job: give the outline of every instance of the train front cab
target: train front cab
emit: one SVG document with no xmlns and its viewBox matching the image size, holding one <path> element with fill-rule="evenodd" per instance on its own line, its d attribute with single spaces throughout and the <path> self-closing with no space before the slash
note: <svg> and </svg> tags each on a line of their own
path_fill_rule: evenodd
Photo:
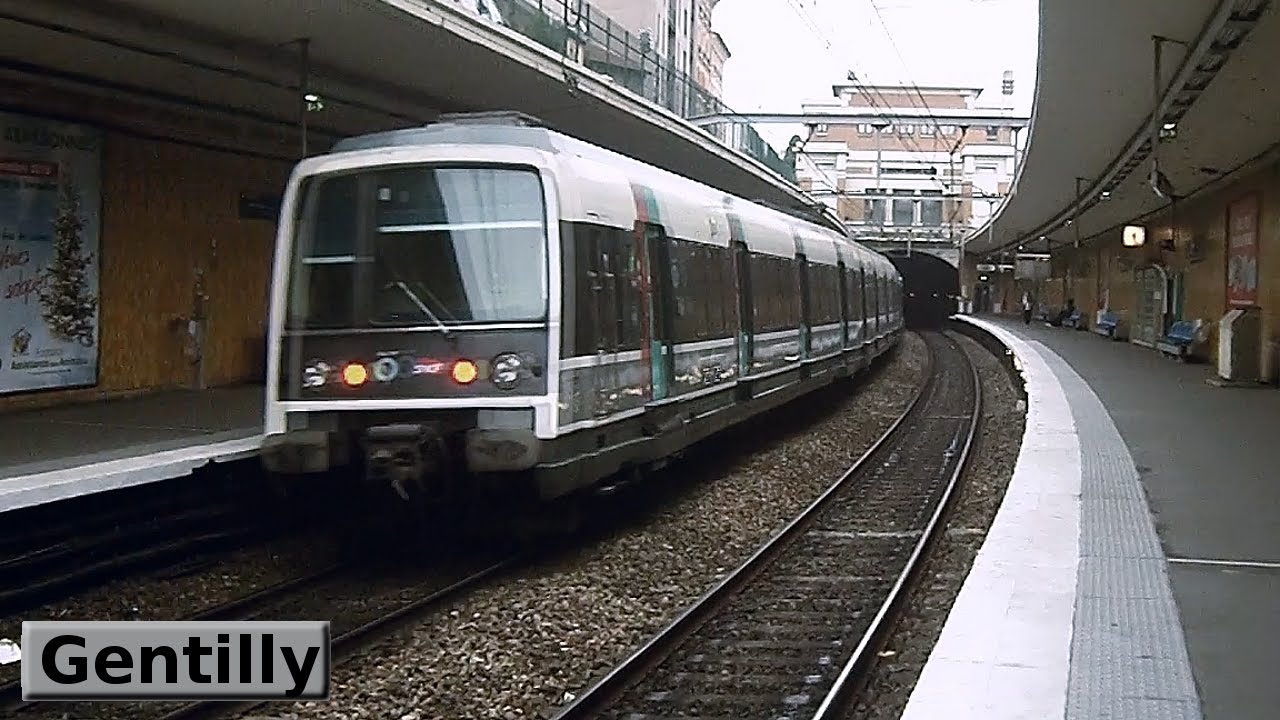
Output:
<svg viewBox="0 0 1280 720">
<path fill-rule="evenodd" d="M 556 200 L 547 153 L 527 148 L 487 147 L 473 157 L 419 145 L 343 152 L 306 160 L 294 171 L 283 206 L 273 289 L 263 463 L 269 472 L 306 475 L 353 463 L 368 480 L 388 482 L 402 497 L 448 497 L 465 473 L 531 467 L 539 459 L 541 441 L 555 435 L 555 410 L 551 372 L 557 348 L 559 252 Z"/>
</svg>

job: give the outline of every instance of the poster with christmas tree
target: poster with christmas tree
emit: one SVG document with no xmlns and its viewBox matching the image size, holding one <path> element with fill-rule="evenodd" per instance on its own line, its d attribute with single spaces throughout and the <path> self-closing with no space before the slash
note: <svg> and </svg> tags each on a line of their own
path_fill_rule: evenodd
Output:
<svg viewBox="0 0 1280 720">
<path fill-rule="evenodd" d="M 62 342 L 76 342 L 86 347 L 92 347 L 95 340 L 95 325 L 98 297 L 89 283 L 90 269 L 97 258 L 85 251 L 82 233 L 84 224 L 80 212 L 79 193 L 69 172 L 63 173 L 59 181 L 59 201 L 53 225 L 53 257 L 47 266 L 38 294 L 43 310 L 43 317 L 52 336 Z"/>
<path fill-rule="evenodd" d="M 0 394 L 93 385 L 98 379 L 100 217 L 102 133 L 95 128 L 0 112 L 0 343 Z"/>
</svg>

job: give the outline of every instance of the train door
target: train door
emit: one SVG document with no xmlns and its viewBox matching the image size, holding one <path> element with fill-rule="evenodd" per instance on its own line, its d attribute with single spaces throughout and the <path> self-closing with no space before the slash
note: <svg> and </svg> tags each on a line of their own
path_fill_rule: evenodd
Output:
<svg viewBox="0 0 1280 720">
<path fill-rule="evenodd" d="M 649 323 L 649 351 L 653 400 L 668 398 L 672 378 L 674 374 L 674 352 L 673 348 L 674 324 L 671 302 L 672 294 L 669 247 L 662 228 L 652 225 L 646 225 L 646 249 L 649 293 L 646 300 Z"/>
<path fill-rule="evenodd" d="M 737 240 L 732 246 L 734 255 L 735 281 L 738 303 L 738 358 L 739 376 L 750 374 L 754 355 L 754 335 L 753 322 L 752 287 L 750 271 L 750 254 L 745 244 Z"/>
<path fill-rule="evenodd" d="M 802 252 L 796 255 L 796 261 L 798 265 L 801 311 L 801 316 L 799 325 L 800 337 L 800 355 L 803 360 L 811 357 L 812 317 L 811 282 L 809 265 L 806 257 Z"/>
</svg>

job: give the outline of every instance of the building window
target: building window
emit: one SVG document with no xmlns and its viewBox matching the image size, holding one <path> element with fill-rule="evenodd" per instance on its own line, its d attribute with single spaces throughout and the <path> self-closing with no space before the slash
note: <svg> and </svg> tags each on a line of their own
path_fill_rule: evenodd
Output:
<svg viewBox="0 0 1280 720">
<path fill-rule="evenodd" d="M 864 201 L 864 218 L 868 223 L 875 224 L 884 224 L 885 220 L 885 200 L 882 198 L 872 198 Z"/>
<path fill-rule="evenodd" d="M 995 141 L 999 140 L 999 132 L 1000 128 L 996 126 L 988 126 L 986 129 L 986 139 L 989 141 Z"/>
<path fill-rule="evenodd" d="M 935 133 L 935 126 L 927 124 L 925 125 L 921 125 L 919 129 L 919 135 L 926 137 L 933 136 Z"/>
<path fill-rule="evenodd" d="M 954 135 L 957 131 L 957 127 L 953 125 L 941 125 L 941 131 L 943 135 Z"/>
<path fill-rule="evenodd" d="M 906 124 L 899 127 L 899 133 L 902 135 L 913 135 L 916 126 L 910 124 Z"/>
<path fill-rule="evenodd" d="M 895 199 L 893 202 L 893 224 L 896 226 L 909 226 L 914 224 L 915 216 L 914 207 L 915 201 L 911 199 Z"/>
<path fill-rule="evenodd" d="M 825 135 L 829 132 L 829 128 L 827 124 L 817 124 L 815 127 L 815 134 L 820 135 Z"/>
<path fill-rule="evenodd" d="M 943 207 L 943 200 L 921 200 L 921 224 L 925 226 L 937 227 L 942 225 Z"/>
<path fill-rule="evenodd" d="M 870 124 L 858 124 L 857 127 L 859 134 L 868 136 L 874 134 L 874 127 Z"/>
</svg>

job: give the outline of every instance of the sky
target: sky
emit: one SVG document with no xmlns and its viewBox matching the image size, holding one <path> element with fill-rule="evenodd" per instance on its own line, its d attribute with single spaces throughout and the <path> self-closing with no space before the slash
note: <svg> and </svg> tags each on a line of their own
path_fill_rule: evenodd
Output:
<svg viewBox="0 0 1280 720">
<path fill-rule="evenodd" d="M 713 28 L 722 35 L 731 53 L 724 75 L 724 102 L 735 111 L 799 111 L 803 101 L 832 98 L 831 85 L 845 82 L 850 69 L 866 84 L 956 85 L 985 88 L 978 104 L 1003 105 L 1008 101 L 1001 93 L 1002 72 L 1012 70 L 1015 83 L 1013 108 L 1030 115 L 1034 89 L 1038 36 L 1038 0 L 720 0 L 713 13 Z M 777 150 L 783 149 L 796 127 L 759 125 L 757 129 Z"/>
</svg>

